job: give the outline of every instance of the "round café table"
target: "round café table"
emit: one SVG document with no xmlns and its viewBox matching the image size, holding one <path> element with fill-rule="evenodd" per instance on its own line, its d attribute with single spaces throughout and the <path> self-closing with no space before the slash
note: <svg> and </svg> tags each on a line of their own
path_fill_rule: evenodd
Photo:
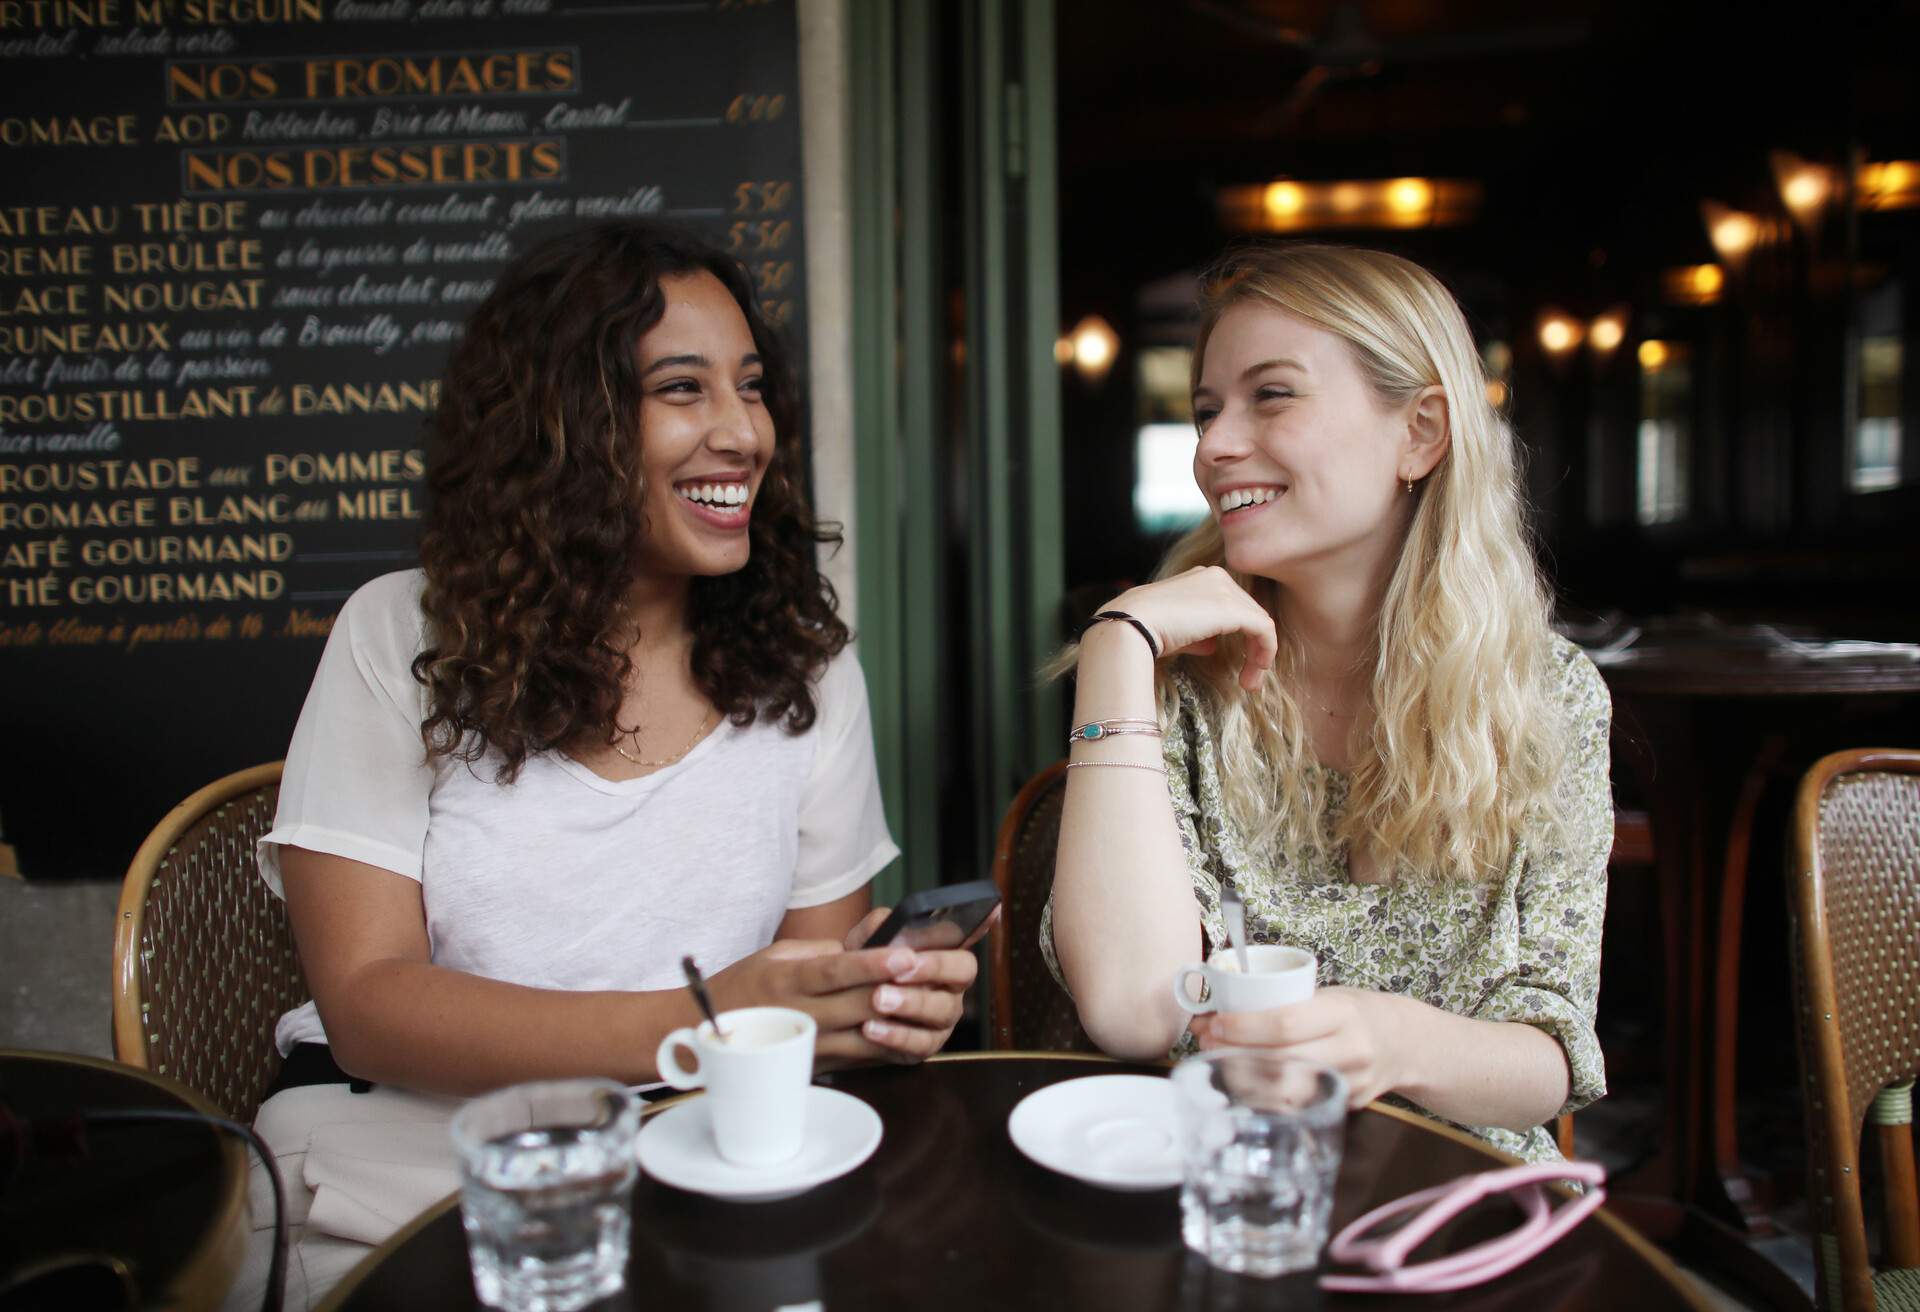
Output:
<svg viewBox="0 0 1920 1312">
<path fill-rule="evenodd" d="M 626 1289 L 595 1308 L 764 1312 L 816 1303 L 825 1309 L 1086 1309 L 1393 1308 L 1406 1312 L 1429 1300 L 1322 1295 L 1309 1275 L 1262 1281 L 1214 1272 L 1181 1245 L 1176 1190 L 1128 1194 L 1093 1188 L 1030 1163 L 1011 1143 L 1004 1125 L 1016 1102 L 1040 1087 L 1089 1074 L 1165 1072 L 1164 1066 L 1132 1066 L 1080 1054 L 985 1053 L 940 1056 L 919 1067 L 841 1071 L 818 1080 L 869 1101 L 883 1117 L 884 1139 L 872 1158 L 849 1175 L 791 1200 L 757 1205 L 728 1204 L 673 1190 L 641 1176 L 634 1198 L 633 1242 Z M 1661 1253 L 1602 1210 L 1533 1262 L 1480 1289 L 1443 1296 L 1448 1312 L 1551 1312 L 1555 1309 L 1705 1309 Z M 1376 1105 L 1352 1117 L 1336 1197 L 1334 1226 L 1393 1196 L 1509 1161 L 1467 1136 L 1397 1109 Z M 433 1207 L 361 1263 L 321 1306 L 327 1312 L 476 1308 L 456 1195 Z M 1483 1238 L 1519 1212 L 1491 1204 L 1434 1241 L 1451 1249 Z"/>
<path fill-rule="evenodd" d="M 1766 629 L 1692 619 L 1653 624 L 1639 641 L 1599 667 L 1613 697 L 1615 738 L 1622 765 L 1648 807 L 1660 911 L 1666 1002 L 1663 1126 L 1656 1154 L 1621 1185 L 1622 1191 L 1694 1202 L 1754 1235 L 1778 1234 L 1743 1163 L 1738 1142 L 1740 987 L 1750 859 L 1755 851 L 1777 864 L 1785 832 L 1755 826 L 1769 779 L 1797 776 L 1828 750 L 1901 741 L 1920 715 L 1920 664 L 1895 649 L 1834 658 L 1811 655 Z M 1719 1243 L 1711 1227 L 1693 1226 L 1686 1242 L 1710 1261 L 1742 1261 L 1744 1255 Z M 1686 1212 L 1638 1208 L 1635 1218 L 1667 1239 L 1687 1224 Z M 1777 893 L 1752 907 L 1760 921 L 1776 927 L 1785 915 Z"/>
<path fill-rule="evenodd" d="M 130 1308 L 217 1309 L 242 1261 L 248 1232 L 247 1167 L 244 1147 L 212 1128 L 184 1123 L 74 1125 L 72 1118 L 81 1111 L 182 1110 L 216 1117 L 221 1113 L 202 1097 L 171 1079 L 122 1064 L 78 1055 L 0 1049 L 0 1107 L 26 1126 L 28 1151 L 11 1159 L 0 1146 L 0 1306 L 32 1306 L 42 1297 L 19 1288 L 29 1278 L 91 1272 L 101 1283 L 62 1286 L 58 1306 L 112 1306 L 108 1296 Z"/>
</svg>

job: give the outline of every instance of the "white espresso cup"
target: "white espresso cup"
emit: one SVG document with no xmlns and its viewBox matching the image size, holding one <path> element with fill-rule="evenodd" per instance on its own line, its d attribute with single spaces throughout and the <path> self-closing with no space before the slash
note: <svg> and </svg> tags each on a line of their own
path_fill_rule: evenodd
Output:
<svg viewBox="0 0 1920 1312">
<path fill-rule="evenodd" d="M 662 1079 L 679 1089 L 706 1088 L 715 1145 L 721 1157 L 736 1165 L 752 1167 L 774 1165 L 797 1155 L 804 1139 L 806 1094 L 810 1084 L 817 1027 L 812 1017 L 797 1010 L 778 1007 L 753 1007 L 723 1012 L 718 1016 L 725 1038 L 716 1036 L 711 1023 L 675 1030 L 662 1040 L 655 1060 Z M 698 1057 L 699 1070 L 689 1071 L 679 1062 L 678 1049 L 691 1048 Z"/>
<path fill-rule="evenodd" d="M 1213 953 L 1205 964 L 1193 963 L 1178 969 L 1172 981 L 1173 996 L 1183 1009 L 1194 1014 L 1257 1011 L 1304 1001 L 1314 993 L 1317 967 L 1315 955 L 1297 947 L 1258 945 L 1246 948 L 1249 972 L 1241 973 L 1235 950 L 1229 946 Z M 1189 994 L 1189 980 L 1196 975 L 1205 980 L 1209 1001 L 1198 1002 Z"/>
</svg>

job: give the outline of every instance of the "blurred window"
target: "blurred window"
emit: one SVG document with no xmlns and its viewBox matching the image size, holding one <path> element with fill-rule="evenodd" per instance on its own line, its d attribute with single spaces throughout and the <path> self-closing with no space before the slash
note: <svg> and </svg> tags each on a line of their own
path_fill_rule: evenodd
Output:
<svg viewBox="0 0 1920 1312">
<path fill-rule="evenodd" d="M 1900 283 L 1886 283 L 1862 299 L 1861 314 L 1862 332 L 1858 361 L 1859 402 L 1857 423 L 1850 443 L 1849 484 L 1854 492 L 1871 492 L 1894 487 L 1901 483 L 1903 346 L 1900 321 Z"/>
<path fill-rule="evenodd" d="M 1637 429 L 1636 520 L 1644 526 L 1684 520 L 1690 504 L 1689 468 L 1691 441 L 1692 377 L 1688 354 L 1683 344 L 1650 340 L 1639 344 L 1640 416 Z"/>
<path fill-rule="evenodd" d="M 1184 346 L 1149 346 L 1136 352 L 1136 394 L 1138 402 L 1133 503 L 1135 520 L 1141 531 L 1152 534 L 1186 530 L 1209 514 L 1209 505 L 1194 481 L 1192 464 L 1197 441 L 1191 410 L 1191 348 Z"/>
<path fill-rule="evenodd" d="M 1134 517 L 1142 532 L 1157 533 L 1186 530 L 1204 519 L 1209 513 L 1208 503 L 1193 478 L 1193 459 L 1198 437 L 1192 423 L 1154 423 L 1141 426 L 1137 431 L 1135 457 L 1136 479 L 1133 496 Z"/>
</svg>

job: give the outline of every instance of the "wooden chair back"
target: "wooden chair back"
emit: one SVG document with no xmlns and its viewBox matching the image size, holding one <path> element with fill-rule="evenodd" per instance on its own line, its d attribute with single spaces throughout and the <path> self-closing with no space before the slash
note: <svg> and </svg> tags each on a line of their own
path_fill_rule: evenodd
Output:
<svg viewBox="0 0 1920 1312">
<path fill-rule="evenodd" d="M 992 1001 L 992 1047 L 1004 1050 L 1049 1051 L 1098 1051 L 1080 1026 L 1072 999 L 1055 982 L 1039 949 L 1039 925 L 1050 894 L 1066 777 L 1065 761 L 1056 761 L 1035 775 L 1011 801 L 998 832 L 992 875 L 1002 899 L 1001 920 L 991 937 Z"/>
<path fill-rule="evenodd" d="M 1809 1144 L 1809 1197 L 1816 1240 L 1816 1276 L 1820 1306 L 1852 1312 L 1920 1306 L 1920 1209 L 1912 1135 L 1912 1086 L 1920 1065 L 1920 750 L 1868 749 L 1835 753 L 1817 762 L 1802 778 L 1793 819 L 1788 884 L 1798 1033 Z M 1876 1126 L 1886 1198 L 1881 1272 L 1876 1273 L 1870 1256 L 1861 1185 L 1861 1140 L 1866 1123 Z"/>
<path fill-rule="evenodd" d="M 279 1016 L 310 998 L 281 900 L 268 889 L 255 867 L 255 843 L 272 827 L 283 763 L 273 762 L 229 775 L 192 794 L 161 821 L 135 854 L 122 887 L 113 953 L 115 1055 L 124 1063 L 171 1077 L 200 1093 L 236 1120 L 251 1122 L 281 1063 L 272 1035 Z"/>
</svg>

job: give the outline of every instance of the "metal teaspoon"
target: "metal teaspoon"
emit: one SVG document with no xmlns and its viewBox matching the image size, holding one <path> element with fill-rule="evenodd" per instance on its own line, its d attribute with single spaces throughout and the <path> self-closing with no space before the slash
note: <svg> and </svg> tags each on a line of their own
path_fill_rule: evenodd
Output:
<svg viewBox="0 0 1920 1312">
<path fill-rule="evenodd" d="M 1221 908 L 1231 944 L 1234 948 L 1240 973 L 1244 976 L 1251 974 L 1246 950 L 1245 905 L 1234 883 L 1228 882 L 1223 887 L 1221 895 Z"/>
<path fill-rule="evenodd" d="M 725 1042 L 728 1036 L 719 1023 L 708 989 L 700 971 L 692 956 L 683 956 L 682 965 L 691 991 L 700 1009 L 712 1027 L 716 1039 Z"/>
</svg>

